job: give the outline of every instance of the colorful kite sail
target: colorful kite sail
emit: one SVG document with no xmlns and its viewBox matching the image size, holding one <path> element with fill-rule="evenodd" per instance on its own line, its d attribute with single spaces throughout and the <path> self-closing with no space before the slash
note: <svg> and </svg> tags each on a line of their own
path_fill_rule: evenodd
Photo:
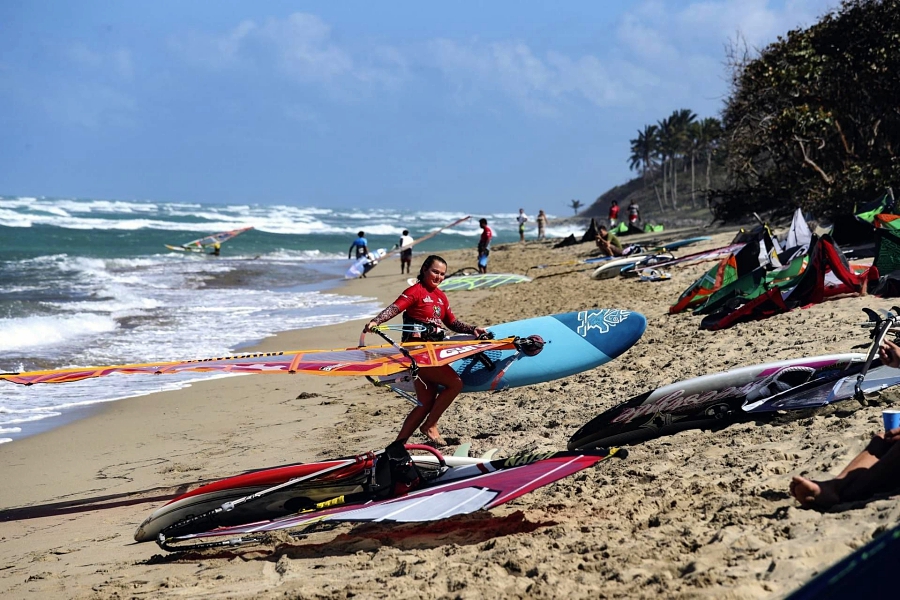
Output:
<svg viewBox="0 0 900 600">
<path fill-rule="evenodd" d="M 178 251 L 203 252 L 217 244 L 221 244 L 247 231 L 254 229 L 252 227 L 238 229 L 214 234 L 188 242 L 179 246 L 166 245 L 167 249 Z"/>
</svg>

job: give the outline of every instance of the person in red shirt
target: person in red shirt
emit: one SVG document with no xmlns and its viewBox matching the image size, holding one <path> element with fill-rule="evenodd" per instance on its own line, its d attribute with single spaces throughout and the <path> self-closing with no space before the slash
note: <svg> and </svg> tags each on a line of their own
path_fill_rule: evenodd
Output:
<svg viewBox="0 0 900 600">
<path fill-rule="evenodd" d="M 447 297 L 437 286 L 446 278 L 447 262 L 438 255 L 430 255 L 425 260 L 418 274 L 417 283 L 409 287 L 392 303 L 366 325 L 363 331 L 368 331 L 404 312 L 404 323 L 420 323 L 436 326 L 442 335 L 444 327 L 458 333 L 484 335 L 487 330 L 460 322 L 450 309 Z M 418 427 L 431 443 L 439 447 L 448 445 L 438 432 L 437 423 L 442 415 L 462 389 L 462 380 L 449 364 L 437 367 L 424 367 L 419 369 L 419 376 L 414 382 L 416 394 L 421 406 L 414 408 L 406 418 L 397 437 L 397 442 L 404 443 L 409 439 Z M 421 334 L 404 335 L 403 341 L 410 341 L 421 338 Z"/>
<path fill-rule="evenodd" d="M 493 231 L 488 225 L 487 218 L 481 218 L 478 223 L 482 229 L 482 233 L 478 245 L 478 269 L 479 273 L 487 273 L 487 264 L 490 251 L 490 243 L 493 236 Z"/>
<path fill-rule="evenodd" d="M 619 210 L 618 202 L 612 199 L 608 214 L 609 222 L 609 227 L 613 228 L 617 225 Z"/>
</svg>

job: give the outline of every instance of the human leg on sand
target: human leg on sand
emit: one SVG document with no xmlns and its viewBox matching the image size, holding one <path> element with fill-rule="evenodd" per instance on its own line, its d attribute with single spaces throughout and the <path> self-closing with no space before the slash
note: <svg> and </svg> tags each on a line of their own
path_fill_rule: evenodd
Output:
<svg viewBox="0 0 900 600">
<path fill-rule="evenodd" d="M 805 507 L 820 507 L 825 508 L 844 502 L 864 499 L 879 491 L 896 485 L 900 479 L 900 445 L 895 443 L 900 430 L 893 430 L 885 434 L 876 434 L 866 448 L 849 463 L 838 476 L 831 480 L 817 481 L 795 476 L 790 483 L 790 493 Z"/>
<path fill-rule="evenodd" d="M 415 382 L 415 386 L 417 397 L 422 406 L 414 408 L 406 418 L 397 439 L 405 441 L 414 433 L 416 428 L 421 425 L 420 430 L 429 440 L 437 446 L 447 446 L 437 428 L 437 423 L 442 415 L 462 389 L 462 382 L 458 374 L 448 365 L 439 367 L 433 367 L 420 369 L 418 378 Z"/>
</svg>

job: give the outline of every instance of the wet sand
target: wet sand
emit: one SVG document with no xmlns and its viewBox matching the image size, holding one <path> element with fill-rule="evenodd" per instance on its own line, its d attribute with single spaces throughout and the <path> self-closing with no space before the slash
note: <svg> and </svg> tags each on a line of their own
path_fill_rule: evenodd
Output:
<svg viewBox="0 0 900 600">
<path fill-rule="evenodd" d="M 162 557 L 156 545 L 131 541 L 136 526 L 166 499 L 201 482 L 256 468 L 346 455 L 386 446 L 393 438 L 410 405 L 389 392 L 354 378 L 259 375 L 206 380 L 189 388 L 110 403 L 86 419 L 0 447 L 0 592 L 4 597 L 101 598 L 350 598 L 490 597 L 755 598 L 781 597 L 900 518 L 900 507 L 889 497 L 827 513 L 800 509 L 786 493 L 791 474 L 833 477 L 881 426 L 880 409 L 895 401 L 889 392 L 866 408 L 853 401 L 769 423 L 746 422 L 718 431 L 688 431 L 633 446 L 627 459 L 609 461 L 491 511 L 426 526 L 344 525 L 300 539 L 238 549 Z M 869 338 L 859 326 L 863 307 L 890 308 L 892 301 L 871 297 L 844 298 L 719 332 L 699 331 L 699 317 L 667 314 L 668 307 L 710 264 L 671 268 L 672 280 L 652 283 L 621 279 L 594 282 L 580 264 L 528 269 L 587 257 L 588 245 L 553 250 L 549 242 L 501 245 L 491 253 L 491 271 L 528 273 L 531 283 L 449 295 L 456 314 L 477 326 L 596 307 L 626 308 L 646 314 L 649 327 L 641 340 L 621 358 L 589 372 L 525 388 L 460 396 L 440 422 L 447 441 L 471 441 L 474 456 L 496 447 L 502 455 L 564 448 L 577 427 L 609 407 L 662 384 L 738 366 L 819 354 L 857 351 Z M 363 320 L 327 327 L 286 332 L 263 341 L 258 350 L 355 346 Z M 365 279 L 347 283 L 348 293 L 379 298 L 386 306 L 406 285 L 397 260 L 387 260 Z M 474 264 L 474 252 L 447 252 L 451 270 Z M 735 235 L 732 229 L 681 253 L 724 245 Z"/>
</svg>

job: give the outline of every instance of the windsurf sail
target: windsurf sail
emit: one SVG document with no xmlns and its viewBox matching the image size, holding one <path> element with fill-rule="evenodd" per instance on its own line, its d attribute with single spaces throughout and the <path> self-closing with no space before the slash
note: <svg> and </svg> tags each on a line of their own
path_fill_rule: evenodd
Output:
<svg viewBox="0 0 900 600">
<path fill-rule="evenodd" d="M 202 252 L 216 244 L 221 244 L 247 231 L 253 229 L 253 226 L 229 231 L 217 233 L 194 240 L 178 246 L 165 245 L 171 250 L 198 252 Z"/>
<path fill-rule="evenodd" d="M 289 374 L 300 373 L 329 376 L 386 376 L 409 369 L 413 360 L 420 367 L 441 366 L 478 353 L 494 350 L 510 350 L 518 348 L 519 338 L 509 337 L 504 339 L 430 342 L 414 342 L 397 345 L 387 345 L 328 350 L 308 350 L 245 354 L 236 356 L 178 361 L 73 368 L 19 373 L 0 373 L 0 380 L 26 385 L 41 383 L 64 383 L 109 375 L 114 373 L 131 374 L 168 374 L 188 371 L 245 374 Z"/>
<path fill-rule="evenodd" d="M 423 489 L 388 499 L 378 499 L 346 504 L 343 496 L 318 504 L 315 508 L 284 518 L 178 536 L 161 541 L 159 545 L 168 550 L 182 550 L 186 548 L 174 544 L 202 538 L 240 537 L 223 542 L 229 546 L 255 541 L 261 533 L 297 527 L 306 527 L 322 523 L 359 522 L 411 523 L 433 521 L 496 507 L 534 490 L 590 467 L 611 456 L 626 457 L 627 451 L 598 449 L 594 451 L 533 453 L 453 468 Z"/>
</svg>

